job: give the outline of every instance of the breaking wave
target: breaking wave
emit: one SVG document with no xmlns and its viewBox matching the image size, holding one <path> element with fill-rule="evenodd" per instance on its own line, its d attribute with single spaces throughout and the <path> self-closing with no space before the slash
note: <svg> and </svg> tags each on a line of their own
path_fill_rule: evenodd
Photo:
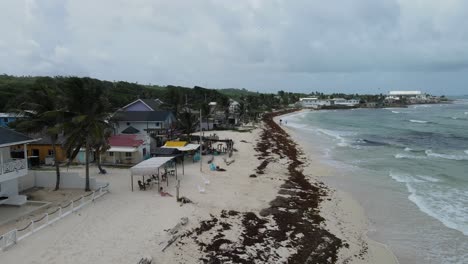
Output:
<svg viewBox="0 0 468 264">
<path fill-rule="evenodd" d="M 464 160 L 468 160 L 468 156 L 462 155 L 455 155 L 445 154 L 435 153 L 431 150 L 426 150 L 425 153 L 428 157 L 443 158 L 441 159 L 455 160 L 460 161 Z"/>
<path fill-rule="evenodd" d="M 409 122 L 416 123 L 420 123 L 424 124 L 429 123 L 428 121 L 420 120 L 415 120 L 411 119 L 413 120 L 409 120 Z"/>
<path fill-rule="evenodd" d="M 393 156 L 397 159 L 426 159 L 428 158 L 425 156 L 419 156 L 411 155 L 403 153 L 399 153 Z"/>
</svg>

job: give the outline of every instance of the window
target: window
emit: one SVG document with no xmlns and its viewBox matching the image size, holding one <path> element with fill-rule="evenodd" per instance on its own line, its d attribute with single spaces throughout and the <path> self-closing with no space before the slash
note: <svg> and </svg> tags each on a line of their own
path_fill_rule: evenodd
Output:
<svg viewBox="0 0 468 264">
<path fill-rule="evenodd" d="M 3 121 L 6 123 L 8 123 L 8 118 L 4 117 L 6 118 L 3 118 Z"/>
<path fill-rule="evenodd" d="M 114 155 L 114 152 L 110 152 L 107 154 L 111 157 L 115 156 Z"/>
<path fill-rule="evenodd" d="M 155 124 L 157 128 L 158 127 L 160 126 L 160 122 L 156 122 Z"/>
<path fill-rule="evenodd" d="M 48 152 L 48 156 L 53 156 L 54 155 L 54 151 L 51 149 L 49 149 Z"/>
<path fill-rule="evenodd" d="M 126 152 L 125 155 L 127 157 L 132 157 L 132 153 L 130 152 Z"/>
</svg>

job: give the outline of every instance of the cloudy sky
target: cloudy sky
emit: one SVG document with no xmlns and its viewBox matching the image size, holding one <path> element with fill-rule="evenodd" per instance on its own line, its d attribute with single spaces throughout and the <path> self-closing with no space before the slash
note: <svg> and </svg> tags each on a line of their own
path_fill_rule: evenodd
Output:
<svg viewBox="0 0 468 264">
<path fill-rule="evenodd" d="M 234 1 L 196 0 L 0 0 L 0 73 L 19 75 L 68 75 L 89 76 L 109 80 L 124 80 L 141 83 L 185 85 L 217 88 L 228 87 L 246 88 L 255 91 L 270 91 L 285 90 L 307 92 L 313 91 L 334 92 L 365 92 L 378 93 L 398 89 L 416 89 L 438 94 L 468 94 L 468 0 L 240 0 Z"/>
</svg>

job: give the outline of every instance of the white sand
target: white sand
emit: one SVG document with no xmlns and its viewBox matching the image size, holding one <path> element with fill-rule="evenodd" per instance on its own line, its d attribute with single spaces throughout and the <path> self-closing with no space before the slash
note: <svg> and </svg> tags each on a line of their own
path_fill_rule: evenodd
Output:
<svg viewBox="0 0 468 264">
<path fill-rule="evenodd" d="M 235 141 L 235 147 L 240 151 L 233 154 L 235 162 L 229 166 L 225 165 L 221 157 L 216 157 L 214 162 L 227 172 L 210 172 L 206 162 L 202 163 L 204 173 L 199 172 L 199 163 L 186 162 L 185 175 L 180 175 L 181 185 L 180 195 L 190 199 L 195 203 L 179 206 L 174 197 L 161 197 L 155 187 L 151 190 L 131 192 L 129 169 L 108 169 L 108 175 L 97 175 L 97 168 L 92 168 L 92 174 L 97 176 L 98 180 L 110 182 L 111 192 L 91 205 L 40 231 L 0 254 L 0 263 L 136 263 L 142 256 L 152 256 L 156 263 L 198 263 L 201 255 L 196 243 L 185 245 L 183 253 L 174 246 L 169 247 L 165 252 L 160 252 L 170 238 L 166 230 L 175 226 L 182 217 L 189 217 L 189 222 L 185 229 L 190 229 L 199 225 L 199 221 L 209 219 L 211 214 L 218 214 L 223 209 L 229 210 L 258 212 L 276 197 L 279 187 L 285 179 L 286 167 L 279 163 L 269 163 L 265 174 L 257 178 L 249 178 L 259 164 L 254 149 L 259 130 L 255 130 L 251 133 L 219 132 L 220 138 L 230 137 Z M 343 250 L 340 254 L 342 261 L 359 251 L 361 241 L 370 243 L 365 235 L 366 223 L 362 210 L 357 204 L 346 203 L 351 200 L 337 192 L 330 201 L 323 205 L 324 215 L 327 220 L 326 226 L 338 236 L 352 242 L 349 250 Z M 368 254 L 364 254 L 363 260 L 353 258 L 350 263 L 391 263 L 391 256 L 387 251 L 371 246 Z M 226 238 L 235 238 L 241 232 L 234 222 Z M 172 177 L 167 191 L 175 195 L 175 182 Z M 285 259 L 291 252 L 279 252 Z M 200 193 L 197 186 L 203 187 L 206 193 Z M 205 185 L 202 174 L 211 184 Z M 251 143 L 240 143 L 241 139 Z"/>
</svg>

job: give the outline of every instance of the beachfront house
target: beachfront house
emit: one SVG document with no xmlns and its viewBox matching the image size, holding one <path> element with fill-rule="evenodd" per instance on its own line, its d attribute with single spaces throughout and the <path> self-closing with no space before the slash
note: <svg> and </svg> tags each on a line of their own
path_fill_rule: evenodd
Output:
<svg viewBox="0 0 468 264">
<path fill-rule="evenodd" d="M 115 134 L 140 135 L 146 135 L 150 137 L 150 141 L 151 149 L 154 149 L 162 144 L 171 134 L 175 127 L 176 119 L 173 113 L 169 111 L 159 111 L 122 111 L 116 112 L 112 118 L 115 125 Z"/>
<path fill-rule="evenodd" d="M 0 113 L 0 127 L 8 127 L 9 124 L 15 121 L 19 118 L 19 114 L 17 113 Z"/>
<path fill-rule="evenodd" d="M 42 139 L 30 143 L 27 147 L 28 156 L 32 159 L 37 160 L 40 164 L 51 165 L 55 165 L 55 157 L 51 141 L 49 136 L 45 135 L 37 134 L 32 134 L 28 136 L 35 138 L 40 138 Z M 64 136 L 59 134 L 56 144 L 57 158 L 58 162 L 65 162 L 67 159 L 65 150 L 62 146 L 65 140 Z"/>
<path fill-rule="evenodd" d="M 0 204 L 15 205 L 21 205 L 27 202 L 26 196 L 22 195 L 19 195 L 18 180 L 19 178 L 27 175 L 28 173 L 27 145 L 35 140 L 25 135 L 6 128 L 0 128 Z"/>
<path fill-rule="evenodd" d="M 136 164 L 150 157 L 150 140 L 148 135 L 142 134 L 120 134 L 111 136 L 108 141 L 110 147 L 103 156 L 101 154 L 101 162 L 104 164 L 112 164 L 116 165 L 121 164 L 125 164 L 129 165 Z"/>
</svg>

